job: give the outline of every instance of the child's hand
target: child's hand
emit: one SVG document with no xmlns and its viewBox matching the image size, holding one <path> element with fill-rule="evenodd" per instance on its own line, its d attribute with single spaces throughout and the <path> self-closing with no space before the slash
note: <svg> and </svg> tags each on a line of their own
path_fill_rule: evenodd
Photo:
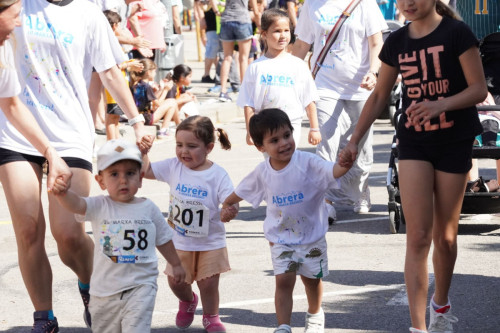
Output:
<svg viewBox="0 0 500 333">
<path fill-rule="evenodd" d="M 64 195 L 67 191 L 69 189 L 70 183 L 63 178 L 62 177 L 58 177 L 54 182 L 50 192 L 55 195 Z"/>
<path fill-rule="evenodd" d="M 141 139 L 141 140 L 138 147 L 142 154 L 147 154 L 151 148 L 153 144 L 154 140 L 154 136 L 148 135 L 144 135 Z"/>
<path fill-rule="evenodd" d="M 238 215 L 238 208 L 233 205 L 224 207 L 224 204 L 220 214 L 221 222 L 228 222 L 233 219 Z"/>
<path fill-rule="evenodd" d="M 136 59 L 132 59 L 127 62 L 127 68 L 129 71 L 140 72 L 144 69 L 144 65 Z"/>
<path fill-rule="evenodd" d="M 313 145 L 318 145 L 322 140 L 322 138 L 320 132 L 316 130 L 315 131 L 311 130 L 310 129 L 308 136 L 308 142 Z"/>
<path fill-rule="evenodd" d="M 357 146 L 352 143 L 349 142 L 347 146 L 341 151 L 339 152 L 338 157 L 338 164 L 342 167 L 347 168 L 351 168 L 355 160 L 357 153 Z"/>
<path fill-rule="evenodd" d="M 186 274 L 185 270 L 183 269 L 182 265 L 178 264 L 180 265 L 172 265 L 172 269 L 174 282 L 178 284 L 184 282 Z M 166 274 L 166 270 L 164 273 Z"/>
</svg>

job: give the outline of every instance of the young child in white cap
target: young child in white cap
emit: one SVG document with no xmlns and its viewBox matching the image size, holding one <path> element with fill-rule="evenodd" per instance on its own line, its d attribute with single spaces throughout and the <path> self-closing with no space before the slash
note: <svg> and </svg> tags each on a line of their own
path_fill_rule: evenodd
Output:
<svg viewBox="0 0 500 333">
<path fill-rule="evenodd" d="M 176 283 L 184 281 L 185 275 L 172 241 L 173 232 L 166 222 L 160 210 L 151 200 L 135 196 L 142 183 L 143 173 L 141 173 L 142 157 L 137 145 L 121 140 L 110 140 L 97 152 L 97 165 L 98 173 L 95 178 L 102 190 L 107 190 L 109 194 L 92 197 L 82 197 L 69 190 L 63 195 L 57 195 L 58 200 L 65 208 L 78 215 L 82 221 L 87 220 L 91 221 L 95 242 L 93 270 L 90 283 L 90 303 L 89 308 L 91 315 L 93 332 L 150 332 L 157 288 L 158 262 L 155 249 L 156 247 L 172 267 Z"/>
</svg>

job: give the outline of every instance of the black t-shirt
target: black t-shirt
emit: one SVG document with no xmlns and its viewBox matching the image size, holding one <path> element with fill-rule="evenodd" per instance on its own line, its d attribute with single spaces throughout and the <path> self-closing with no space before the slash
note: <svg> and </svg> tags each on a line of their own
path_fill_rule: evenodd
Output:
<svg viewBox="0 0 500 333">
<path fill-rule="evenodd" d="M 409 27 L 411 23 L 390 34 L 385 42 L 379 57 L 381 61 L 392 67 L 396 67 L 402 75 L 403 88 L 402 95 L 402 107 L 404 111 L 413 103 L 417 103 L 426 100 L 436 100 L 454 95 L 464 90 L 468 86 L 459 61 L 459 56 L 470 48 L 478 45 L 477 39 L 465 23 L 445 16 L 437 28 L 428 35 L 418 39 L 409 38 Z M 445 112 L 419 129 L 412 126 L 406 127 L 407 117 L 404 112 L 398 124 L 398 139 L 417 144 L 439 144 L 471 139 L 482 131 L 478 116 L 476 106 L 462 109 Z"/>
<path fill-rule="evenodd" d="M 211 8 L 207 11 L 205 11 L 205 17 L 206 27 L 206 31 L 216 31 L 216 15 L 212 8 Z"/>
</svg>

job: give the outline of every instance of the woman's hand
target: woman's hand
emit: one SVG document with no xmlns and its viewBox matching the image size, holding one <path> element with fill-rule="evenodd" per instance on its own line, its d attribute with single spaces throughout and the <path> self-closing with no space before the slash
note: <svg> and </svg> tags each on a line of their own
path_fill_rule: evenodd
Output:
<svg viewBox="0 0 500 333">
<path fill-rule="evenodd" d="M 411 125 L 415 126 L 420 125 L 424 125 L 428 121 L 430 121 L 430 119 L 438 117 L 444 110 L 440 106 L 440 101 L 425 101 L 414 104 L 407 108 L 406 114 Z"/>
<path fill-rule="evenodd" d="M 66 163 L 57 153 L 54 148 L 48 147 L 44 155 L 45 155 L 49 165 L 49 172 L 47 176 L 47 191 L 52 193 L 56 195 L 64 193 L 69 189 L 71 183 L 72 173 Z"/>
</svg>

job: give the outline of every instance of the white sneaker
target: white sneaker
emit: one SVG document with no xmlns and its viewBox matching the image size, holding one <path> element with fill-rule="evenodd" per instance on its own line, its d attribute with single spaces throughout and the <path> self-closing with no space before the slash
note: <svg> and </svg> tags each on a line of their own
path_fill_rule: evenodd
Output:
<svg viewBox="0 0 500 333">
<path fill-rule="evenodd" d="M 324 333 L 324 328 L 325 316 L 322 308 L 321 308 L 319 313 L 315 314 L 306 313 L 304 333 Z"/>
<path fill-rule="evenodd" d="M 361 194 L 361 196 L 359 200 L 355 205 L 353 211 L 356 213 L 367 213 L 371 210 L 370 191 L 368 187 L 367 187 L 365 191 Z"/>
<path fill-rule="evenodd" d="M 427 331 L 418 329 L 411 327 L 410 327 L 409 331 L 413 333 L 427 333 Z"/>
<path fill-rule="evenodd" d="M 290 326 L 285 324 L 283 324 L 279 326 L 279 327 L 275 329 L 273 333 L 291 333 L 292 331 Z"/>
<path fill-rule="evenodd" d="M 435 311 L 431 303 L 429 306 L 430 312 L 430 323 L 428 329 L 428 333 L 453 333 L 453 325 L 451 324 L 458 322 L 458 318 L 452 315 L 451 310 L 451 305 L 445 313 L 442 313 Z M 432 298 L 431 301 L 432 303 Z"/>
<path fill-rule="evenodd" d="M 332 205 L 334 204 L 329 204 L 327 203 L 328 218 L 328 222 L 330 225 L 334 224 L 334 223 L 337 219 L 336 211 L 334 206 Z"/>
</svg>

